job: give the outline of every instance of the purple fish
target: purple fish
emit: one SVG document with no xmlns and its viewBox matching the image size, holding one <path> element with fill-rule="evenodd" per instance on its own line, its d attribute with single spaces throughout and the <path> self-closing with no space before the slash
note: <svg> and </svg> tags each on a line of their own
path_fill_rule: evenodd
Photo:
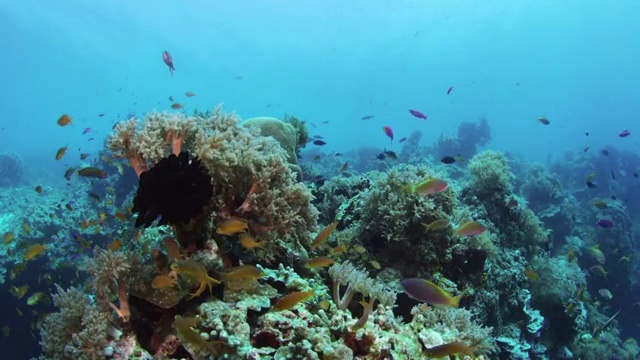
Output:
<svg viewBox="0 0 640 360">
<path fill-rule="evenodd" d="M 409 109 L 409 111 L 414 117 L 422 119 L 427 120 L 427 115 L 426 115 L 421 112 L 417 110 Z"/>
<path fill-rule="evenodd" d="M 92 130 L 92 129 L 88 127 L 84 129 L 82 133 L 83 135 L 91 132 Z"/>
<path fill-rule="evenodd" d="M 462 294 L 457 296 L 453 296 L 432 282 L 424 279 L 416 278 L 409 278 L 401 281 L 400 283 L 405 293 L 411 298 L 421 302 L 436 305 L 443 305 L 455 307 L 458 307 Z"/>
<path fill-rule="evenodd" d="M 394 136 L 392 128 L 389 126 L 383 126 L 383 128 L 382 128 L 385 134 L 391 139 L 391 143 L 393 142 Z"/>
<path fill-rule="evenodd" d="M 612 221 L 607 219 L 600 219 L 595 223 L 599 226 L 606 229 L 612 228 L 614 225 Z"/>
<path fill-rule="evenodd" d="M 163 61 L 170 69 L 171 74 L 172 76 L 175 70 L 172 57 L 170 53 L 168 51 L 164 51 L 162 55 L 163 55 Z"/>
<path fill-rule="evenodd" d="M 620 132 L 619 137 L 623 138 L 628 136 L 632 134 L 627 130 L 622 130 L 624 131 Z"/>
</svg>

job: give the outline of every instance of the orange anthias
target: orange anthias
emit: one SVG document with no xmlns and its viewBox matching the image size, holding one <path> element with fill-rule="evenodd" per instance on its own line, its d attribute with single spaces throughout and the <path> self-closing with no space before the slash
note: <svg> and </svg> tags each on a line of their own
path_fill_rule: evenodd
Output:
<svg viewBox="0 0 640 360">
<path fill-rule="evenodd" d="M 200 263 L 194 260 L 187 259 L 185 260 L 179 260 L 171 265 L 171 269 L 180 275 L 185 275 L 192 278 L 201 284 L 198 288 L 195 293 L 191 294 L 191 298 L 194 298 L 202 294 L 207 287 L 211 293 L 212 289 L 212 286 L 220 283 L 219 281 L 208 276 L 207 269 Z"/>
</svg>

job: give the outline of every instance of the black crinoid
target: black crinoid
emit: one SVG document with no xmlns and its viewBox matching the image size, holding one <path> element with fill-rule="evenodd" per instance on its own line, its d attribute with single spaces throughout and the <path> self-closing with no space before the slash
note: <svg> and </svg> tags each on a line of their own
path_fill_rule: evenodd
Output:
<svg viewBox="0 0 640 360">
<path fill-rule="evenodd" d="M 139 184 L 133 203 L 132 213 L 138 213 L 135 225 L 137 227 L 141 226 L 148 227 L 152 225 L 154 221 L 158 219 L 158 225 L 175 225 L 186 224 L 202 213 L 203 209 L 209 202 L 213 195 L 213 186 L 211 182 L 211 177 L 198 158 L 191 158 L 188 152 L 183 151 L 177 156 L 173 154 L 161 160 L 154 166 L 140 175 Z"/>
</svg>

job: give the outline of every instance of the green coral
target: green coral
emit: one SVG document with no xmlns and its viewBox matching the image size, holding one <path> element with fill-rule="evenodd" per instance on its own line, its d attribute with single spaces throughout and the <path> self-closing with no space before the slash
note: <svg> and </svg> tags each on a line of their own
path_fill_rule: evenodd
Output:
<svg viewBox="0 0 640 360">
<path fill-rule="evenodd" d="M 502 189 L 506 190 L 510 189 L 510 180 L 511 174 L 509 165 L 507 159 L 501 152 L 490 150 L 486 150 L 477 154 L 469 161 L 468 168 L 473 177 L 475 183 L 478 187 L 486 189 Z"/>
<path fill-rule="evenodd" d="M 285 114 L 284 118 L 284 122 L 291 124 L 295 128 L 297 135 L 296 153 L 305 147 L 308 141 L 308 127 L 305 121 L 300 120 L 293 116 Z"/>
</svg>

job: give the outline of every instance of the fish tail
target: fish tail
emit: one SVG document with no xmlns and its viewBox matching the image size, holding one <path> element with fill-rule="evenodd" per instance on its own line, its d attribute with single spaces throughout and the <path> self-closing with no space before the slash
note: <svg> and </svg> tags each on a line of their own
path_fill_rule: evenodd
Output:
<svg viewBox="0 0 640 360">
<path fill-rule="evenodd" d="M 459 306 L 460 301 L 463 295 L 464 294 L 460 294 L 460 295 L 455 296 L 451 298 L 450 305 L 453 307 L 458 308 Z"/>
</svg>

